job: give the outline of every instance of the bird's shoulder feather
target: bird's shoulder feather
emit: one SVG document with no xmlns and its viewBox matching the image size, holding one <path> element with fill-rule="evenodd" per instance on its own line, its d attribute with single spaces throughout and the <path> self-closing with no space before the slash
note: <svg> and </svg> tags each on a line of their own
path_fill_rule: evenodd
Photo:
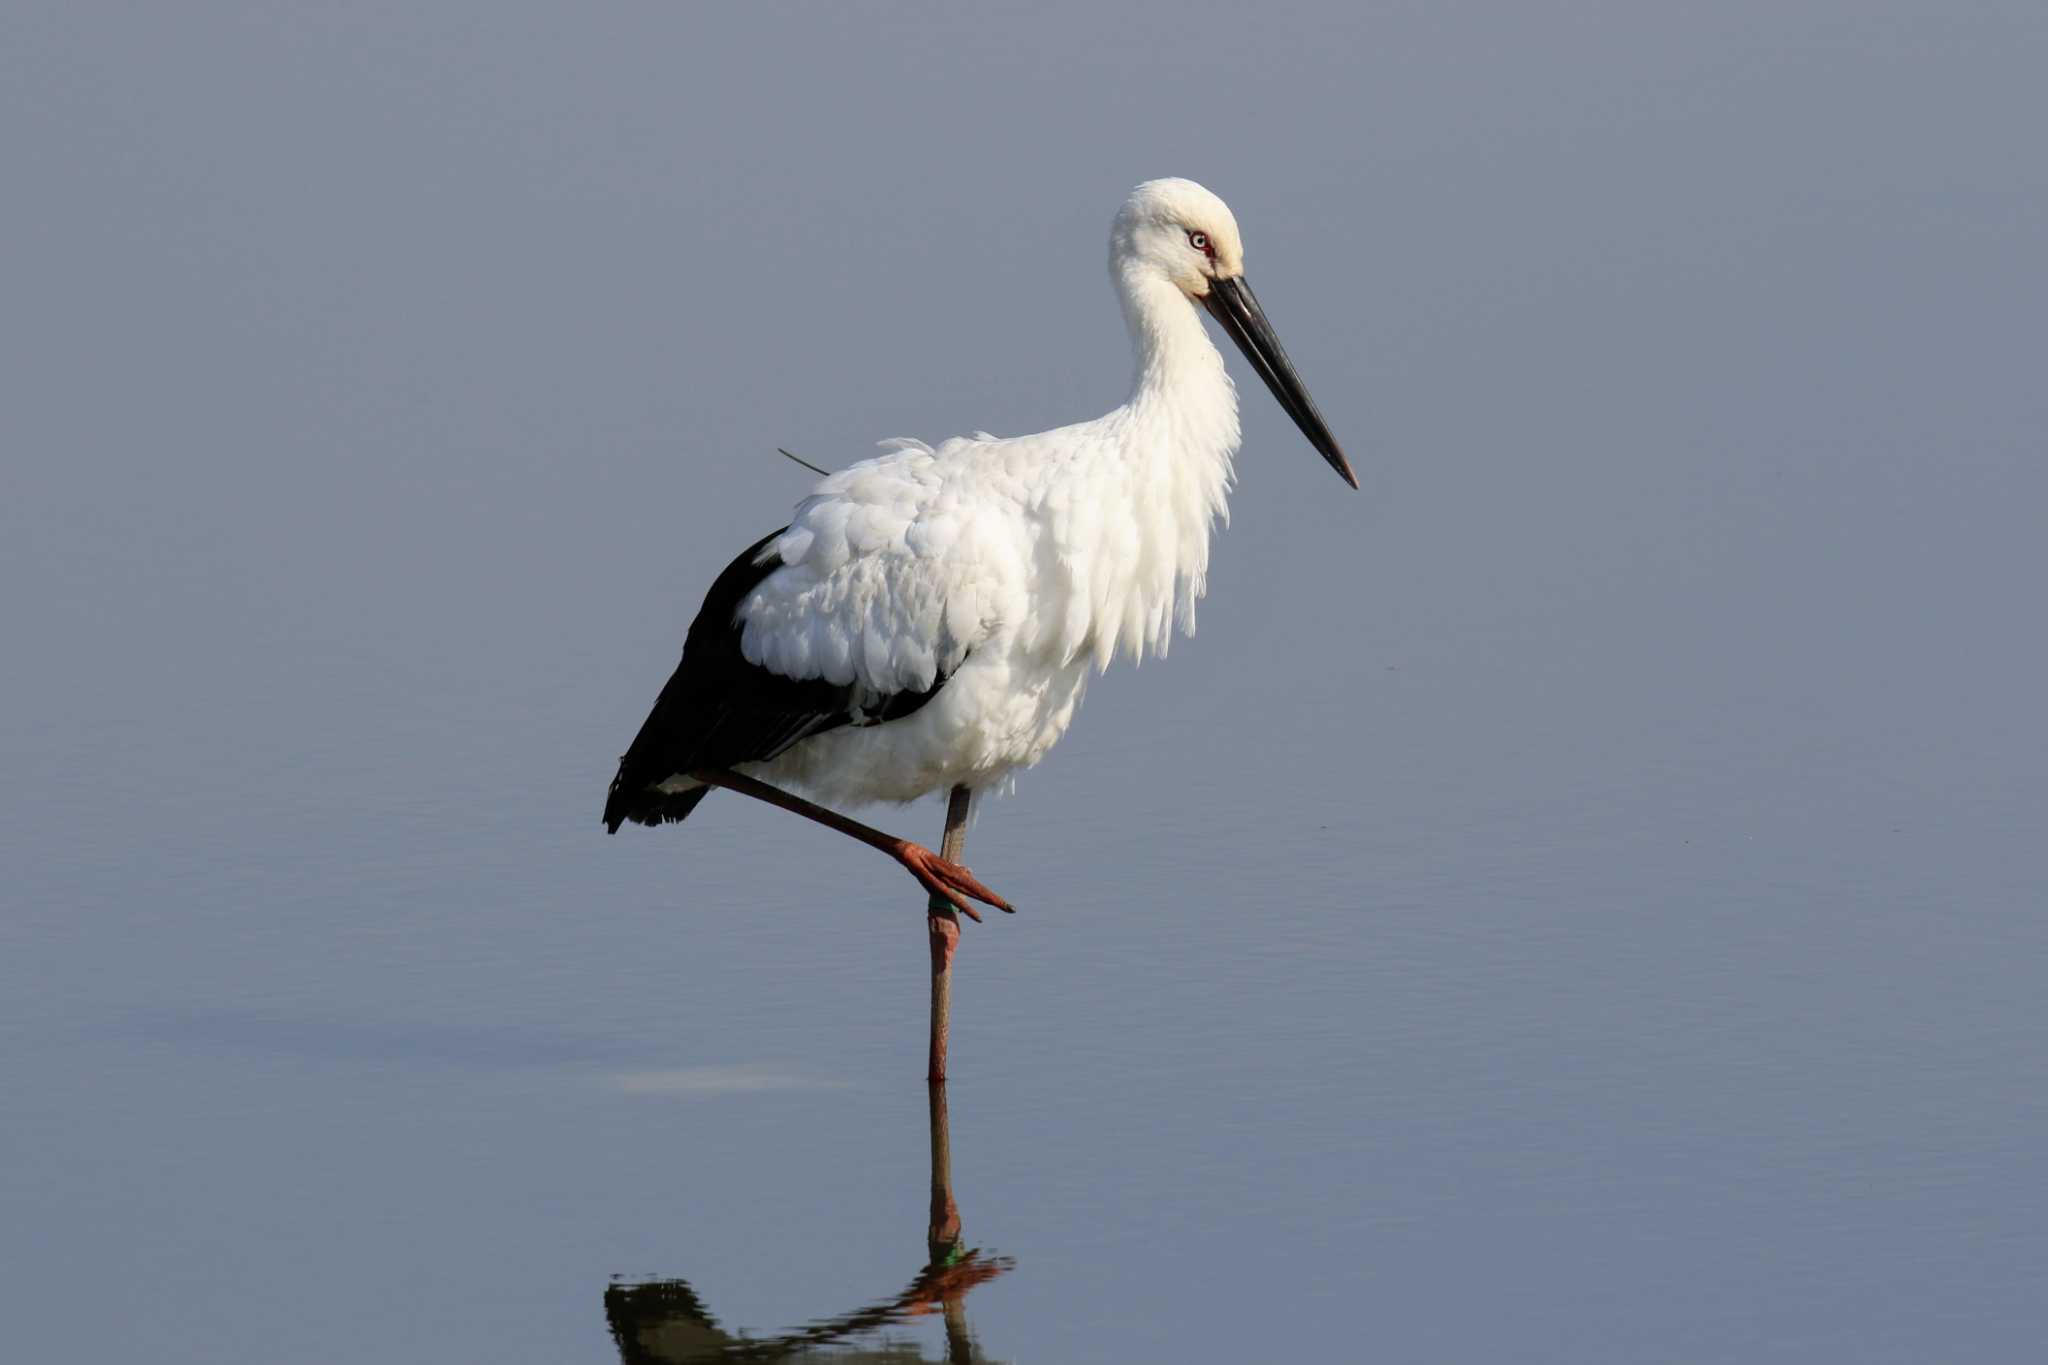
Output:
<svg viewBox="0 0 2048 1365">
<path fill-rule="evenodd" d="M 997 440 L 952 440 L 937 449 L 909 442 L 826 477 L 797 507 L 789 527 L 766 547 L 781 563 L 750 590 L 737 610 L 747 660 L 787 678 L 820 680 L 887 693 L 922 690 L 951 670 L 998 626 L 1018 592 L 1019 543 L 1024 533 Z"/>
</svg>

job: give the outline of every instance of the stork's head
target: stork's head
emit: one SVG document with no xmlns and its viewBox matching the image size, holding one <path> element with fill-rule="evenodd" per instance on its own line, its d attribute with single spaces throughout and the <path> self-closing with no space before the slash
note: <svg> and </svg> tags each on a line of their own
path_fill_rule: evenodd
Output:
<svg viewBox="0 0 2048 1365">
<path fill-rule="evenodd" d="M 1207 310 L 1242 349 L 1246 357 L 1313 446 L 1354 490 L 1359 483 L 1244 279 L 1243 241 L 1233 214 L 1218 196 L 1191 180 L 1170 178 L 1140 183 L 1118 213 L 1111 238 L 1112 270 L 1162 278 Z"/>
<path fill-rule="evenodd" d="M 1145 182 L 1136 188 L 1119 212 L 1113 234 L 1113 253 L 1120 267 L 1139 266 L 1158 272 L 1195 300 L 1207 294 L 1213 279 L 1239 277 L 1243 272 L 1242 240 L 1234 216 L 1223 200 L 1201 185 L 1186 179 L 1170 178 Z"/>
</svg>

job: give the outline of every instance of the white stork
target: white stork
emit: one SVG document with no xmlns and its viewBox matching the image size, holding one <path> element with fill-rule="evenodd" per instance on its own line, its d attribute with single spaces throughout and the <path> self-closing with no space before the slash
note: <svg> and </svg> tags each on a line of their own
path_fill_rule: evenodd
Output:
<svg viewBox="0 0 2048 1365">
<path fill-rule="evenodd" d="M 1195 307 L 1213 315 L 1315 448 L 1354 489 L 1358 483 L 1243 277 L 1242 241 L 1232 212 L 1213 192 L 1182 178 L 1140 184 L 1114 218 L 1109 264 L 1135 350 L 1136 375 L 1129 401 L 1100 418 L 1030 436 L 885 441 L 886 453 L 822 478 L 785 526 L 745 549 L 716 580 L 688 633 L 681 661 L 621 762 L 602 817 L 607 828 L 684 820 L 714 786 L 753 796 L 856 837 L 896 859 L 935 899 L 979 920 L 968 899 L 1011 908 L 954 859 L 969 797 L 1038 762 L 1069 727 L 1092 671 L 1166 650 L 1175 627 L 1192 635 L 1214 522 L 1224 515 L 1240 433 L 1235 389 Z M 946 858 L 798 797 L 788 787 L 835 804 L 907 800 L 951 789 Z"/>
</svg>

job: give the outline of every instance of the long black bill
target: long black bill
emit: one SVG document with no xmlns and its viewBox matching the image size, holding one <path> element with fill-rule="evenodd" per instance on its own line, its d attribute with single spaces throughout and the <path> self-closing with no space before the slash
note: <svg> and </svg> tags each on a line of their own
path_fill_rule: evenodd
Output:
<svg viewBox="0 0 2048 1365">
<path fill-rule="evenodd" d="M 1354 490 L 1359 487 L 1358 481 L 1284 350 L 1255 295 L 1242 277 L 1215 281 L 1201 302 L 1236 342 L 1286 412 L 1325 459 Z"/>
</svg>

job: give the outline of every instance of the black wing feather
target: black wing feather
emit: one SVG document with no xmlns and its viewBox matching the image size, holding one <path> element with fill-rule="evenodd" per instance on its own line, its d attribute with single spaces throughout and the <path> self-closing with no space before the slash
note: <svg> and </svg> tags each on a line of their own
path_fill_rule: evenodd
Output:
<svg viewBox="0 0 2048 1365">
<path fill-rule="evenodd" d="M 731 563 L 714 582 L 687 635 L 682 659 L 622 760 L 608 796 L 602 822 L 614 834 L 625 820 L 651 825 L 685 819 L 709 791 L 707 787 L 669 794 L 656 790 L 665 780 L 698 769 L 772 759 L 804 738 L 846 725 L 880 723 L 910 715 L 933 698 L 949 677 L 942 671 L 928 690 L 869 700 L 855 720 L 856 688 L 818 680 L 792 680 L 744 659 L 736 611 L 755 587 L 784 563 L 766 551 L 786 527 L 758 540 Z"/>
</svg>

